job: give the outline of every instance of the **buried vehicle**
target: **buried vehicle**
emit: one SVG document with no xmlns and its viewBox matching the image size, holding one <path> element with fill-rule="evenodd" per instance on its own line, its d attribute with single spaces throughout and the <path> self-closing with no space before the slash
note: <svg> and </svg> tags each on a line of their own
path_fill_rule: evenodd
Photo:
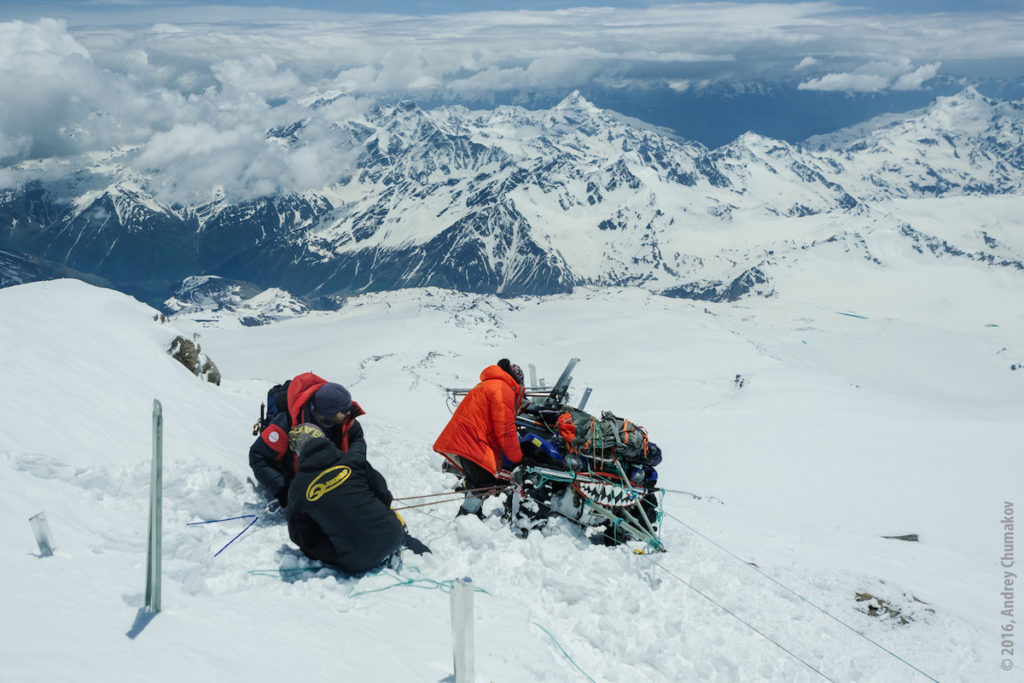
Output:
<svg viewBox="0 0 1024 683">
<path fill-rule="evenodd" d="M 518 465 L 506 461 L 496 477 L 509 485 L 499 493 L 503 498 L 503 519 L 522 536 L 546 525 L 551 518 L 565 518 L 587 530 L 594 541 L 612 545 L 627 542 L 639 542 L 649 551 L 664 551 L 660 538 L 661 498 L 655 467 L 663 460 L 660 448 L 650 441 L 645 428 L 608 412 L 595 416 L 583 411 L 591 390 L 587 388 L 577 408 L 568 405 L 568 391 L 578 358 L 573 358 L 552 387 L 528 386 L 516 422 L 523 459 Z M 468 393 L 469 389 L 445 389 L 454 405 Z M 460 463 L 446 458 L 445 469 L 461 473 Z"/>
</svg>

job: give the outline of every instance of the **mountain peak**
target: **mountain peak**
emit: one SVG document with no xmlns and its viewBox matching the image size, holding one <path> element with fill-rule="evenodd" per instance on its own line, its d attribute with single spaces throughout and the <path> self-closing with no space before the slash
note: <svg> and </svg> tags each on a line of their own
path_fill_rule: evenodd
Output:
<svg viewBox="0 0 1024 683">
<path fill-rule="evenodd" d="M 565 110 L 569 109 L 574 110 L 590 112 L 595 112 L 599 109 L 587 100 L 578 90 L 575 90 L 552 108 L 555 110 Z"/>
<path fill-rule="evenodd" d="M 936 110 L 954 108 L 982 106 L 992 106 L 997 103 L 979 92 L 972 86 L 968 86 L 958 93 L 948 96 L 942 97 L 938 97 L 932 105 L 925 110 Z"/>
</svg>

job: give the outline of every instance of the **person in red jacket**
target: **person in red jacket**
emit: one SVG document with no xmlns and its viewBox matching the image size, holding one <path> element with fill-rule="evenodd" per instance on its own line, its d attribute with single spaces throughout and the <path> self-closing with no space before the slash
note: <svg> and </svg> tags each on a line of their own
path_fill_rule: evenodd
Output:
<svg viewBox="0 0 1024 683">
<path fill-rule="evenodd" d="M 502 481 L 496 476 L 502 468 L 503 459 L 514 465 L 520 462 L 522 458 L 515 421 L 524 393 L 522 370 L 507 359 L 502 359 L 495 365 L 488 366 L 481 372 L 480 381 L 462 400 L 444 429 L 433 445 L 433 449 L 448 460 L 455 468 L 464 474 L 466 490 L 502 485 Z M 472 514 L 482 518 L 482 503 L 486 495 L 467 493 L 458 515 Z"/>
<path fill-rule="evenodd" d="M 365 459 L 367 448 L 361 425 L 356 419 L 365 413 L 357 402 L 352 401 L 350 393 L 343 385 L 329 382 L 310 372 L 298 375 L 290 381 L 287 391 L 287 410 L 281 410 L 250 447 L 249 459 L 252 470 L 261 487 L 269 497 L 276 498 L 282 507 L 287 507 L 289 485 L 298 470 L 297 454 L 289 444 L 289 431 L 296 425 L 310 423 L 318 426 L 341 453 L 350 453 Z"/>
</svg>

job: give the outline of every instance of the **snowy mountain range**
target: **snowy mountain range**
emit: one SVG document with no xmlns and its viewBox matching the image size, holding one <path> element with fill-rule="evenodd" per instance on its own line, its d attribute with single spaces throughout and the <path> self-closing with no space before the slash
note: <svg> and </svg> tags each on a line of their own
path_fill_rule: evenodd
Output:
<svg viewBox="0 0 1024 683">
<path fill-rule="evenodd" d="M 212 201 L 184 204 L 164 200 L 159 170 L 139 171 L 138 149 L 118 149 L 60 177 L 0 192 L 0 248 L 97 275 L 150 302 L 163 302 L 191 275 L 217 276 L 316 300 L 314 307 L 330 307 L 329 299 L 364 292 L 428 286 L 507 296 L 568 292 L 579 286 L 636 286 L 672 296 L 717 301 L 774 293 L 786 268 L 803 259 L 853 254 L 884 267 L 903 259 L 953 258 L 994 268 L 1024 269 L 1024 243 L 1018 230 L 1024 174 L 1024 103 L 991 100 L 970 89 L 918 111 L 883 117 L 796 145 L 748 133 L 715 150 L 679 138 L 668 131 L 593 106 L 576 92 L 551 109 L 534 111 L 508 106 L 478 112 L 455 106 L 426 111 L 411 103 L 373 106 L 362 118 L 331 123 L 331 149 L 354 160 L 349 172 L 328 187 L 234 201 L 211 187 Z M 314 141 L 306 120 L 268 131 L 266 144 L 297 150 Z M 976 219 L 979 197 L 997 200 L 984 205 L 992 220 Z M 51 177 L 57 160 L 39 160 L 40 176 Z M 933 220 L 949 209 L 958 222 Z M 938 198 L 945 202 L 941 210 L 922 207 Z M 330 99 L 310 101 L 311 115 Z"/>
</svg>

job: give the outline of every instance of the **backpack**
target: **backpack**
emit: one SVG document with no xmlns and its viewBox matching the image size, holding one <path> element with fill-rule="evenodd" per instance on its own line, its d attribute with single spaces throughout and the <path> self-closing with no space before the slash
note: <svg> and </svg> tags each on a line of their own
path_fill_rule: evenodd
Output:
<svg viewBox="0 0 1024 683">
<path fill-rule="evenodd" d="M 600 418 L 570 407 L 559 415 L 557 422 L 559 435 L 562 437 L 569 452 L 581 455 L 593 461 L 596 466 L 612 465 L 617 461 L 634 465 L 646 464 L 650 457 L 650 450 L 647 429 L 607 411 L 602 412 Z"/>
<path fill-rule="evenodd" d="M 291 379 L 282 383 L 274 385 L 267 393 L 266 403 L 261 403 L 260 414 L 260 418 L 253 426 L 253 436 L 258 436 L 273 420 L 278 414 L 288 409 L 287 402 L 287 394 Z"/>
</svg>

